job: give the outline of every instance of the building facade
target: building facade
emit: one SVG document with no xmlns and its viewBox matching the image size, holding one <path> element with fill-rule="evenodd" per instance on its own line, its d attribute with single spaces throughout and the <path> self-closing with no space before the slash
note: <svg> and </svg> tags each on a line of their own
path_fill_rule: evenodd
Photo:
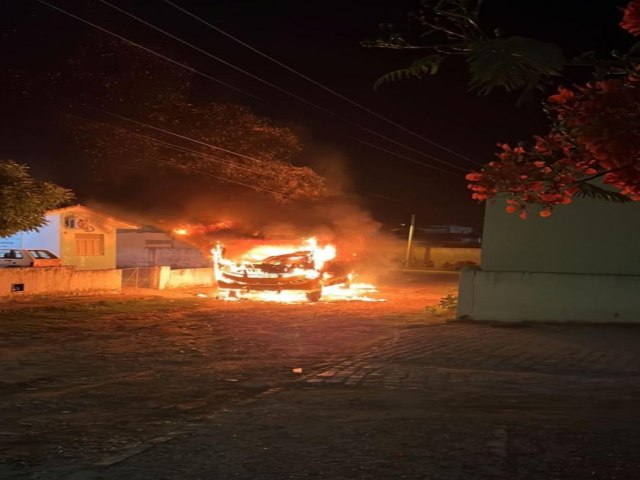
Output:
<svg viewBox="0 0 640 480">
<path fill-rule="evenodd" d="M 116 229 L 134 229 L 138 227 L 131 223 L 116 219 L 108 215 L 81 205 L 76 206 L 53 210 L 47 212 L 45 225 L 37 230 L 21 232 L 9 237 L 0 238 L 0 248 L 31 249 L 43 249 L 48 250 L 61 258 L 64 266 L 73 266 L 80 270 L 89 270 L 112 269 L 116 267 Z"/>
</svg>

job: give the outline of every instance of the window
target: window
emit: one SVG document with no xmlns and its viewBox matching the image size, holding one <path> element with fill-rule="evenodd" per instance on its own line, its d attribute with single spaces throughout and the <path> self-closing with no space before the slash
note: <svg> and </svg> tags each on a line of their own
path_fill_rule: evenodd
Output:
<svg viewBox="0 0 640 480">
<path fill-rule="evenodd" d="M 75 235 L 76 251 L 76 255 L 83 256 L 100 256 L 104 255 L 104 234 L 93 234 L 77 233 Z"/>
<path fill-rule="evenodd" d="M 15 259 L 21 259 L 23 258 L 23 254 L 18 250 L 17 250 L 0 249 L 0 257 L 2 258 Z"/>
<path fill-rule="evenodd" d="M 46 250 L 29 250 L 29 252 L 34 258 L 41 259 L 56 259 L 57 257 L 50 252 Z"/>
</svg>

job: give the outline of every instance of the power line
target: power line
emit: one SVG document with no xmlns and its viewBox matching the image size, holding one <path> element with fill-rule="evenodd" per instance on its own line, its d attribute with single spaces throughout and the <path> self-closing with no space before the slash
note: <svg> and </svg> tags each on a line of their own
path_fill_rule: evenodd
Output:
<svg viewBox="0 0 640 480">
<path fill-rule="evenodd" d="M 195 143 L 217 150 L 240 157 L 259 162 L 260 160 L 253 157 L 236 152 L 204 142 L 155 126 L 121 115 L 96 107 L 85 105 L 87 107 L 113 117 L 151 129 Z"/>
<path fill-rule="evenodd" d="M 349 136 L 349 138 L 379 150 L 395 156 L 427 167 L 450 175 L 457 175 L 459 174 L 433 166 L 423 164 L 413 159 L 389 150 L 353 136 Z"/>
<path fill-rule="evenodd" d="M 208 154 L 169 142 L 145 135 L 131 132 L 126 132 L 130 135 L 148 140 L 174 150 L 193 154 L 231 166 L 247 170 L 254 173 L 277 178 L 277 176 L 247 167 L 243 165 L 238 165 L 230 161 L 223 160 Z M 82 105 L 83 107 L 95 110 L 110 116 L 156 130 L 216 149 L 221 147 L 219 147 L 177 134 L 168 130 L 164 129 L 116 114 L 103 109 L 86 105 Z M 382 198 L 396 202 L 405 203 L 401 200 L 362 190 L 355 190 L 357 192 Z M 285 197 L 287 196 L 282 193 L 246 184 L 240 182 L 239 184 Z M 227 180 L 209 173 L 201 170 L 195 170 L 196 172 L 222 179 Z M 245 157 L 255 161 L 260 161 L 252 157 Z M 229 150 L 228 153 L 236 153 Z M 238 183 L 233 180 L 228 180 L 235 183 Z M 355 136 L 351 138 L 358 140 Z M 122 127 L 112 127 L 116 129 Z M 451 171 L 446 173 L 453 174 Z"/>
<path fill-rule="evenodd" d="M 215 82 L 235 91 L 263 102 L 266 100 L 236 87 L 187 65 L 172 59 L 151 49 L 130 40 L 109 30 L 80 17 L 72 13 L 62 9 L 44 0 L 36 0 L 40 3 L 93 27 L 118 39 L 126 43 L 136 47 L 181 67 Z"/>
<path fill-rule="evenodd" d="M 253 185 L 241 182 L 223 177 L 218 176 L 209 172 L 202 171 L 196 170 L 196 172 L 206 176 L 212 177 L 220 180 L 236 184 L 250 188 L 256 190 L 267 192 L 280 197 L 286 198 L 285 194 L 281 192 L 278 192 Z"/>
<path fill-rule="evenodd" d="M 130 133 L 128 134 L 134 137 L 143 139 L 162 146 L 182 153 L 186 153 L 226 165 L 244 170 L 261 175 L 275 178 L 276 176 L 267 172 L 263 172 L 255 169 L 226 160 L 201 152 L 168 142 L 144 135 L 135 133 Z"/>
<path fill-rule="evenodd" d="M 466 160 L 477 165 L 481 165 L 481 163 L 446 147 L 413 131 L 378 113 L 347 97 L 285 64 L 219 28 L 169 0 L 164 0 L 164 2 L 170 5 L 227 37 L 280 66 L 290 72 L 298 76 L 345 101 L 370 114 L 394 126 L 407 133 L 462 159 Z"/>
<path fill-rule="evenodd" d="M 276 178 L 277 176 L 272 174 L 254 169 L 225 160 L 213 156 L 196 150 L 190 149 L 186 147 L 145 135 L 139 134 L 140 133 L 126 132 L 130 135 L 136 138 L 143 139 L 178 152 L 186 153 L 194 155 L 233 167 L 249 171 L 250 172 L 269 177 Z M 403 203 L 403 201 L 401 200 L 372 192 L 356 189 L 355 192 L 377 197 L 396 202 Z M 195 170 L 196 172 L 204 174 L 209 174 L 201 170 Z M 442 170 L 444 172 L 452 174 L 454 173 L 448 172 Z M 275 194 L 278 192 L 269 191 Z M 351 137 L 357 140 L 357 138 Z"/>
<path fill-rule="evenodd" d="M 223 64 L 279 91 L 338 119 L 378 137 L 437 162 L 444 164 L 461 171 L 465 172 L 468 171 L 464 168 L 403 144 L 395 140 L 348 119 L 330 110 L 276 85 L 231 63 L 156 26 L 105 0 L 98 0 L 102 3 L 124 14 L 185 45 Z M 429 165 L 422 162 L 414 161 L 425 166 Z"/>
</svg>

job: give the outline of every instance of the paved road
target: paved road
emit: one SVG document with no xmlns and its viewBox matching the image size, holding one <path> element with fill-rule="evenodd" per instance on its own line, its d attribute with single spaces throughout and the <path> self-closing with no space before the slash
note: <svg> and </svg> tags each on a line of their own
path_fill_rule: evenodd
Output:
<svg viewBox="0 0 640 480">
<path fill-rule="evenodd" d="M 640 328 L 615 326 L 523 325 L 517 326 L 453 323 L 427 317 L 423 309 L 456 287 L 454 274 L 399 275 L 382 283 L 383 303 L 349 302 L 285 305 L 200 299 L 198 305 L 158 305 L 155 301 L 130 306 L 65 304 L 61 309 L 3 311 L 0 326 L 0 416 L 0 478 L 60 480 L 233 479 L 478 479 L 637 480 L 640 469 L 640 410 Z M 303 367 L 303 375 L 292 372 L 292 367 Z"/>
<path fill-rule="evenodd" d="M 487 325 L 455 322 L 438 326 L 424 326 L 398 332 L 398 336 L 375 346 L 365 353 L 346 359 L 307 379 L 307 383 L 394 388 L 427 388 L 436 381 L 462 382 L 470 386 L 488 382 L 495 383 L 496 378 L 512 378 L 521 381 L 531 381 L 539 376 L 549 375 L 607 381 L 624 381 L 637 378 L 640 373 L 640 329 L 629 327 L 525 325 Z"/>
<path fill-rule="evenodd" d="M 637 479 L 640 468 L 640 414 L 637 407 L 640 396 L 640 328 L 605 326 L 541 326 L 510 328 L 472 324 L 452 323 L 403 329 L 364 352 L 346 356 L 279 390 L 269 392 L 254 401 L 219 412 L 166 441 L 146 445 L 97 468 L 84 469 L 64 478 L 83 479 L 211 478 L 268 479 L 299 478 L 330 479 L 576 479 Z"/>
</svg>

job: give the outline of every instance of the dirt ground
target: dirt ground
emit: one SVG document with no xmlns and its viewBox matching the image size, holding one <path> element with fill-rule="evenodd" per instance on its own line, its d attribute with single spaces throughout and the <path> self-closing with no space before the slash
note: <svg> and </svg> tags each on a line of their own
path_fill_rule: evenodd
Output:
<svg viewBox="0 0 640 480">
<path fill-rule="evenodd" d="M 419 325 L 442 321 L 424 314 L 424 306 L 436 304 L 441 297 L 456 290 L 457 275 L 445 274 L 398 275 L 382 283 L 379 295 L 386 302 L 350 302 L 286 304 L 223 301 L 191 295 L 172 295 L 156 298 L 114 297 L 68 300 L 46 307 L 42 300 L 31 305 L 22 303 L 0 311 L 0 417 L 0 478 L 79 478 L 92 468 L 111 466 L 152 445 L 160 444 L 197 425 L 201 426 L 221 411 L 264 392 L 298 382 L 302 376 L 368 350 L 369 346 Z M 148 472 L 139 478 L 163 478 L 159 472 Z"/>
<path fill-rule="evenodd" d="M 0 305 L 0 478 L 15 480 L 228 480 L 322 479 L 327 480 L 585 480 L 635 480 L 640 477 L 640 327 L 611 325 L 480 324 L 446 320 L 424 310 L 457 289 L 455 273 L 403 274 L 382 281 L 378 296 L 387 302 L 332 302 L 281 304 L 242 301 L 229 302 L 196 296 L 197 291 L 167 293 L 153 298 L 135 290 L 118 297 L 64 299 Z"/>
</svg>

